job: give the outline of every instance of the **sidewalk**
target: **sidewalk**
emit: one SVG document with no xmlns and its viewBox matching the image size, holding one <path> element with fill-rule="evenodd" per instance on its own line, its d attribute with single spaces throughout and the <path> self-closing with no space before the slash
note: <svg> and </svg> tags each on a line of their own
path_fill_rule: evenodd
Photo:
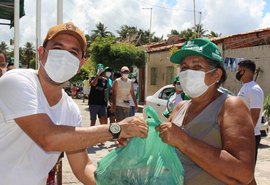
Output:
<svg viewBox="0 0 270 185">
<path fill-rule="evenodd" d="M 270 184 L 270 136 L 266 137 L 268 138 L 262 138 L 261 143 L 261 145 L 259 149 L 257 162 L 255 171 L 255 175 L 257 183 L 257 185 L 265 185 Z M 95 163 L 98 161 L 108 153 L 108 149 L 112 144 L 113 146 L 113 142 L 106 142 L 104 146 L 94 146 L 89 148 L 88 151 L 89 156 L 91 160 Z M 62 183 L 67 185 L 83 185 L 76 178 L 73 174 L 66 158 L 67 157 L 64 157 L 63 162 L 62 172 L 63 174 Z M 87 103 L 82 103 L 82 100 L 79 100 L 75 99 L 75 101 L 78 105 L 81 111 L 83 120 L 83 126 L 88 127 L 90 123 L 90 117 Z M 142 112 L 137 114 L 142 116 Z"/>
</svg>

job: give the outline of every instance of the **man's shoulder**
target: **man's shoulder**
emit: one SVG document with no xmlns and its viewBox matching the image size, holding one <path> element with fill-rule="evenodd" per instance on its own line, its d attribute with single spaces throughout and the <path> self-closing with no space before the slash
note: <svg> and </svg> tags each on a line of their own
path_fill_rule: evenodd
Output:
<svg viewBox="0 0 270 185">
<path fill-rule="evenodd" d="M 36 81 L 38 79 L 37 76 L 37 72 L 35 70 L 31 69 L 14 69 L 9 71 L 1 78 L 6 81 L 10 81 L 11 83 L 16 84 L 16 82 L 21 83 L 29 83 L 29 81 Z"/>
<path fill-rule="evenodd" d="M 253 93 L 258 93 L 263 94 L 263 90 L 262 89 L 258 83 L 254 81 L 251 82 L 253 83 L 250 83 L 248 87 L 250 92 Z"/>
</svg>

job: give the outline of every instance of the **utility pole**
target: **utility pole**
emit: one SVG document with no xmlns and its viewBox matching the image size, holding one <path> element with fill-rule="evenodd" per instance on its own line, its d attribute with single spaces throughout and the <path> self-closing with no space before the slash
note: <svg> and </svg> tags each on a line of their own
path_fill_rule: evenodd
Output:
<svg viewBox="0 0 270 185">
<path fill-rule="evenodd" d="M 195 4 L 195 0 L 193 0 L 193 5 L 194 19 L 194 28 L 196 28 L 196 13 Z"/>
<path fill-rule="evenodd" d="M 41 45 L 41 0 L 37 0 L 36 3 L 36 59 L 35 68 L 38 69 L 39 60 L 38 53 L 38 49 Z"/>
<path fill-rule="evenodd" d="M 201 34 L 200 36 L 201 30 L 201 19 L 202 13 L 203 12 L 199 11 L 199 17 L 198 30 L 198 38 L 200 38 Z"/>
<path fill-rule="evenodd" d="M 57 0 L 57 24 L 62 24 L 63 22 L 63 0 Z"/>
<path fill-rule="evenodd" d="M 144 72 L 145 70 L 144 78 L 145 76 L 144 83 L 144 99 L 146 98 L 148 89 L 147 87 L 149 86 L 147 86 L 148 80 L 148 64 L 150 61 L 150 53 L 148 53 L 148 60 L 145 65 L 145 69 Z M 152 8 L 144 8 L 142 9 L 149 10 L 150 10 L 150 22 L 149 37 L 149 45 L 151 42 L 151 34 L 152 18 Z M 150 45 L 149 46 L 150 48 Z"/>
<path fill-rule="evenodd" d="M 20 29 L 19 25 L 20 5 L 20 1 L 18 0 L 14 0 L 14 64 L 15 68 L 19 68 L 19 33 Z"/>
<path fill-rule="evenodd" d="M 152 19 L 152 8 L 144 8 L 142 9 L 150 10 L 150 23 L 149 36 L 149 44 L 151 41 L 151 33 Z"/>
</svg>

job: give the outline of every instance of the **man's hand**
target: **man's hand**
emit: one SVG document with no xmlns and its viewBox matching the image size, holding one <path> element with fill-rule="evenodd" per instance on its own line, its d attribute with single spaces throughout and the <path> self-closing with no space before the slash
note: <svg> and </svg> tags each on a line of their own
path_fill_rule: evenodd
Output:
<svg viewBox="0 0 270 185">
<path fill-rule="evenodd" d="M 100 76 L 104 71 L 104 69 L 98 69 L 97 74 L 97 76 Z"/>
<path fill-rule="evenodd" d="M 123 120 L 119 122 L 119 124 L 121 127 L 121 133 L 119 138 L 124 138 L 139 137 L 143 138 L 147 137 L 148 130 L 148 126 L 145 121 L 141 117 L 135 116 L 134 117 L 130 117 L 126 118 Z"/>
</svg>

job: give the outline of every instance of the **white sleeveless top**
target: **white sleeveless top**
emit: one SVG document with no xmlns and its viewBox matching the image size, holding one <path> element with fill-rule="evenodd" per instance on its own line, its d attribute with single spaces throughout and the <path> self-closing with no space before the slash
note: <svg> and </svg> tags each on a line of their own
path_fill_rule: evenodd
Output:
<svg viewBox="0 0 270 185">
<path fill-rule="evenodd" d="M 116 96 L 116 106 L 125 107 L 130 107 L 129 102 L 130 104 L 130 95 L 131 85 L 132 83 L 130 79 L 127 79 L 127 81 L 122 80 L 121 77 L 116 79 L 117 83 Z"/>
</svg>

